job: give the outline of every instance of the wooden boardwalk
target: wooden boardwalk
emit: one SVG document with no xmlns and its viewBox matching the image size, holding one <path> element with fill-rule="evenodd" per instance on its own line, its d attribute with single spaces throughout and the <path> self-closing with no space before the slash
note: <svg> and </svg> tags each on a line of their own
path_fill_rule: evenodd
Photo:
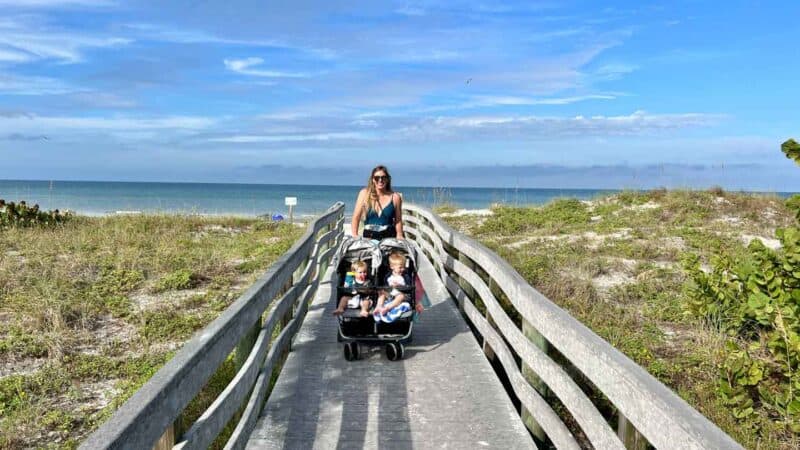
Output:
<svg viewBox="0 0 800 450">
<path fill-rule="evenodd" d="M 535 445 L 477 342 L 427 259 L 419 258 L 419 273 L 432 304 L 415 324 L 413 342 L 407 346 L 404 361 L 388 362 L 383 347 L 366 347 L 366 354 L 361 360 L 349 362 L 344 359 L 341 345 L 336 338 L 337 321 L 331 315 L 334 303 L 331 299 L 330 271 L 326 275 L 297 336 L 291 352 L 247 445 L 250 449 L 352 449 L 479 448 L 530 449 Z"/>
</svg>

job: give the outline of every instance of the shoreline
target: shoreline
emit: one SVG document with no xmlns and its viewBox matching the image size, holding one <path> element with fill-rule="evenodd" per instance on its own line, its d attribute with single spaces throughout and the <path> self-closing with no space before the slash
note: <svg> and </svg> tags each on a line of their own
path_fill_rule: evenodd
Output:
<svg viewBox="0 0 800 450">
<path fill-rule="evenodd" d="M 209 213 L 187 212 L 178 210 L 172 211 L 127 210 L 105 211 L 101 212 L 97 211 L 77 211 L 68 209 L 62 212 L 72 214 L 76 216 L 97 218 L 106 217 L 135 216 L 172 216 L 193 217 L 216 218 L 227 218 L 260 219 L 271 220 L 271 216 L 267 214 L 249 214 L 236 212 L 216 213 Z M 318 216 L 320 214 L 294 214 L 293 220 L 298 221 L 305 221 Z M 281 214 L 284 222 L 289 220 L 288 214 Z"/>
<path fill-rule="evenodd" d="M 68 210 L 64 213 L 69 213 L 77 217 L 99 218 L 133 216 L 165 216 L 210 218 L 208 219 L 223 218 L 250 219 L 255 220 L 261 219 L 270 222 L 289 222 L 288 215 L 282 215 L 283 220 L 272 220 L 270 216 L 266 215 L 256 215 L 237 213 L 186 213 L 179 211 L 168 212 L 162 211 L 146 211 L 124 210 L 101 212 L 83 212 Z M 489 208 L 484 208 L 472 209 L 460 208 L 453 212 L 446 212 L 437 214 L 443 218 L 450 217 L 476 216 L 485 217 L 491 216 L 495 213 Z M 296 223 L 304 223 L 314 218 L 319 216 L 319 214 L 295 214 L 292 220 Z M 352 215 L 345 214 L 344 219 L 344 224 L 349 224 L 352 219 Z M 537 207 L 543 205 L 525 205 L 529 207 Z"/>
<path fill-rule="evenodd" d="M 775 194 L 780 196 L 800 194 L 800 190 L 796 191 L 785 191 L 772 189 L 754 188 L 727 187 L 716 184 L 689 186 L 674 185 L 670 186 L 659 185 L 636 187 L 631 186 L 599 187 L 562 187 L 552 186 L 486 185 L 475 186 L 455 185 L 446 186 L 438 185 L 409 185 L 396 185 L 397 190 L 401 192 L 411 192 L 418 189 L 429 190 L 444 190 L 451 189 L 513 191 L 564 191 L 568 192 L 601 191 L 613 194 L 626 191 L 645 192 L 658 189 L 703 191 L 720 187 L 727 192 L 750 194 Z M 345 188 L 357 190 L 365 186 L 361 184 L 325 184 L 279 183 L 235 182 L 214 182 L 157 180 L 137 181 L 125 180 L 85 180 L 63 179 L 26 179 L 0 178 L 0 183 L 28 183 L 48 185 L 53 184 L 107 184 L 130 185 L 149 185 L 186 186 L 196 185 L 202 186 L 245 187 L 253 186 L 258 187 L 317 188 Z"/>
</svg>

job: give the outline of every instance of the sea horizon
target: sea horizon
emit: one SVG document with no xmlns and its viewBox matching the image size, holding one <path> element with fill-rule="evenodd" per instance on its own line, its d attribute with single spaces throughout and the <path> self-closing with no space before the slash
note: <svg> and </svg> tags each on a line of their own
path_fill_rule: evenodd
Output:
<svg viewBox="0 0 800 450">
<path fill-rule="evenodd" d="M 285 202 L 286 197 L 297 197 L 297 204 L 291 213 L 298 218 L 320 214 L 337 201 L 344 202 L 349 213 L 352 209 L 352 203 L 363 185 L 189 182 L 177 181 L 164 182 L 144 181 L 11 180 L 0 179 L 0 199 L 17 202 L 23 200 L 32 205 L 37 204 L 44 210 L 69 210 L 81 215 L 98 216 L 122 213 L 153 213 L 244 216 L 248 217 L 280 215 L 287 216 L 289 212 Z M 485 209 L 497 204 L 520 205 L 540 205 L 556 198 L 574 198 L 586 200 L 627 190 L 642 191 L 642 189 L 596 188 L 539 188 L 467 186 L 409 186 L 397 185 L 394 190 L 403 193 L 405 201 L 428 206 L 446 203 L 465 209 Z M 794 192 L 774 192 L 731 190 L 737 192 L 788 197 Z M 668 188 L 674 190 L 690 188 Z"/>
</svg>

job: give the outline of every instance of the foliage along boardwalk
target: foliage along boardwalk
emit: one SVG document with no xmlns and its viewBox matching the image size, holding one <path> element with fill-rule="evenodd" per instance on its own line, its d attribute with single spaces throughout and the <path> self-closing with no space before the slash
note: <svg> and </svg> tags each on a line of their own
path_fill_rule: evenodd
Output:
<svg viewBox="0 0 800 450">
<path fill-rule="evenodd" d="M 342 345 L 336 338 L 336 319 L 331 316 L 334 305 L 331 295 L 331 270 L 327 273 L 299 332 L 291 352 L 247 445 L 251 449 L 347 448 L 388 449 L 437 448 L 488 448 L 525 449 L 536 447 L 493 370 L 427 258 L 419 258 L 419 273 L 432 304 L 415 324 L 413 342 L 407 346 L 405 359 L 395 362 L 387 361 L 383 347 L 367 347 L 365 357 L 350 363 L 343 358 Z"/>
</svg>

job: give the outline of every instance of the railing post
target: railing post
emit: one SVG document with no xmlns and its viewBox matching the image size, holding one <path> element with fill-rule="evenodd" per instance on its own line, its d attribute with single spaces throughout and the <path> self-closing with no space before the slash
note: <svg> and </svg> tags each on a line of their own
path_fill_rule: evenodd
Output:
<svg viewBox="0 0 800 450">
<path fill-rule="evenodd" d="M 530 385 L 540 394 L 543 399 L 547 400 L 551 394 L 548 387 L 529 365 L 522 361 L 521 371 L 523 376 Z M 523 334 L 546 354 L 548 345 L 546 339 L 529 323 L 524 319 L 522 319 L 522 328 Z M 545 432 L 537 422 L 529 411 L 522 407 L 522 419 L 526 426 L 536 438 L 541 442 L 547 442 L 547 436 Z"/>
<path fill-rule="evenodd" d="M 471 300 L 473 304 L 477 306 L 477 301 L 480 297 L 477 292 L 466 280 L 459 276 L 459 284 L 461 288 Z M 467 256 L 460 252 L 458 252 L 458 260 L 464 265 L 472 271 L 477 273 L 476 268 L 476 264 Z M 490 361 L 494 361 L 496 357 L 495 353 L 484 337 L 482 344 L 482 348 L 485 355 Z M 484 316 L 492 327 L 494 327 L 494 322 L 488 310 L 484 306 Z"/>
<path fill-rule="evenodd" d="M 631 422 L 629 421 L 618 410 L 618 421 L 617 432 L 620 439 L 623 443 L 626 449 L 631 450 L 646 450 L 648 443 L 645 437 L 637 431 Z"/>
<path fill-rule="evenodd" d="M 234 364 L 237 371 L 244 365 L 256 341 L 261 329 L 262 319 L 260 315 L 250 330 L 245 333 L 245 334 L 237 345 L 234 356 Z"/>
<path fill-rule="evenodd" d="M 473 287 L 461 276 L 456 274 L 458 284 L 462 290 L 473 304 L 477 307 L 476 300 L 477 295 Z M 460 252 L 454 249 L 453 251 L 456 252 L 458 261 L 471 269 L 472 269 L 472 264 L 468 257 L 467 257 Z M 462 305 L 458 306 L 463 314 L 463 309 Z M 485 343 L 482 343 L 482 347 L 486 348 L 485 347 Z"/>
<path fill-rule="evenodd" d="M 281 330 L 285 329 L 291 320 L 294 314 L 295 307 L 293 305 L 284 315 L 279 321 L 281 326 Z M 294 282 L 294 275 L 287 281 L 287 282 L 283 289 L 284 295 L 293 286 Z M 282 355 L 282 360 L 286 361 L 285 360 L 291 350 L 291 339 Z M 299 296 L 301 294 L 296 291 L 295 290 L 295 294 Z"/>
<path fill-rule="evenodd" d="M 336 244 L 338 235 L 335 235 L 335 237 L 329 240 L 324 249 L 320 249 L 320 253 L 326 251 Z M 318 261 L 319 265 L 320 272 L 316 274 L 316 276 L 327 271 L 328 264 L 328 260 Z M 338 217 L 336 220 L 328 224 L 324 229 L 326 234 L 333 231 L 335 225 L 338 224 Z"/>
<path fill-rule="evenodd" d="M 154 446 L 152 450 L 171 450 L 176 442 L 177 434 L 177 421 L 171 425 L 159 439 Z"/>
</svg>

